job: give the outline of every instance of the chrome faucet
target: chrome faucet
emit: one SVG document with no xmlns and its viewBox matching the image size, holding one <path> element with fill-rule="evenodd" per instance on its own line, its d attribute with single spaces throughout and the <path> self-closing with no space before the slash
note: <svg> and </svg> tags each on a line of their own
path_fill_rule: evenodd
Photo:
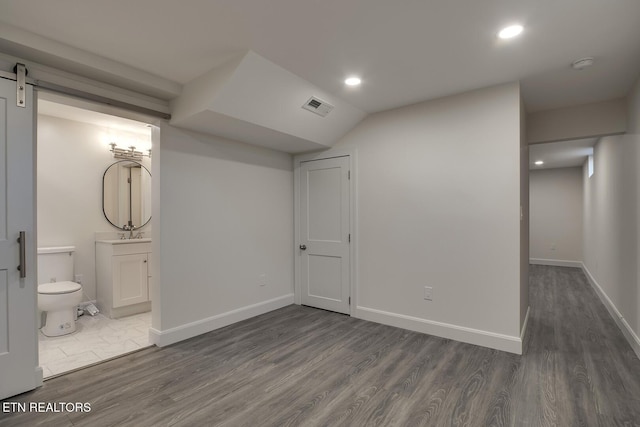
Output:
<svg viewBox="0 0 640 427">
<path fill-rule="evenodd" d="M 129 235 L 128 239 L 132 239 L 134 238 L 134 234 L 133 233 L 136 227 L 134 225 L 130 224 L 127 224 L 123 226 L 123 230 L 125 231 L 129 231 Z"/>
</svg>

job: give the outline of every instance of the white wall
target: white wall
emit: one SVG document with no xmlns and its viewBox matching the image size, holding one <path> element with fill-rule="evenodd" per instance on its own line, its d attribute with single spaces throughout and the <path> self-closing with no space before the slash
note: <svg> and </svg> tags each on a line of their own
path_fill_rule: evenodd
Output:
<svg viewBox="0 0 640 427">
<path fill-rule="evenodd" d="M 521 211 L 520 230 L 520 323 L 521 337 L 523 337 L 526 331 L 526 325 L 529 308 L 529 264 L 530 252 L 529 248 L 530 244 L 530 211 L 529 207 L 530 203 L 529 180 L 529 148 L 526 135 L 528 126 L 524 100 L 520 96 L 520 207 Z"/>
<path fill-rule="evenodd" d="M 336 148 L 355 148 L 357 152 L 358 221 L 357 240 L 359 254 L 358 263 L 357 316 L 367 319 L 518 352 L 521 320 L 520 271 L 520 93 L 518 84 L 514 83 L 480 90 L 370 115 L 337 144 Z M 423 300 L 423 286 L 433 286 L 433 302 Z"/>
<path fill-rule="evenodd" d="M 637 249 L 635 261 L 636 269 L 636 279 L 630 286 L 636 290 L 629 292 L 632 295 L 635 293 L 635 306 L 624 310 L 628 313 L 627 317 L 631 320 L 635 341 L 634 349 L 639 358 L 640 356 L 640 253 L 640 149 L 638 146 L 640 145 L 640 76 L 634 86 L 628 98 L 628 133 L 627 138 L 631 140 L 636 152 L 634 174 L 630 174 L 636 185 L 635 191 L 636 235 L 636 247 Z M 633 320 L 635 316 L 635 323 Z"/>
<path fill-rule="evenodd" d="M 105 136 L 110 135 L 123 141 L 149 142 L 149 136 L 116 131 L 90 124 L 49 116 L 39 115 L 37 129 L 37 213 L 38 247 L 51 246 L 72 245 L 76 247 L 75 260 L 75 273 L 83 275 L 82 284 L 87 298 L 92 300 L 96 299 L 95 268 L 95 233 L 118 231 L 104 219 L 102 208 L 102 177 L 107 167 L 116 161 L 108 150 L 108 141 Z M 149 167 L 148 160 L 144 160 L 145 166 Z"/>
<path fill-rule="evenodd" d="M 601 296 L 639 355 L 640 351 L 640 267 L 638 246 L 640 242 L 640 96 L 640 79 L 635 85 L 628 98 L 628 134 L 622 136 L 604 137 L 596 144 L 594 153 L 595 173 L 590 179 L 585 168 L 583 172 L 584 192 L 584 263 L 588 273 L 601 292 Z"/>
<path fill-rule="evenodd" d="M 570 261 L 576 263 L 582 262 L 583 204 L 583 179 L 581 167 L 534 170 L 530 172 L 530 258 L 536 262 L 543 260 Z"/>
<path fill-rule="evenodd" d="M 625 98 L 606 101 L 529 113 L 527 117 L 528 131 L 527 129 L 528 142 L 532 144 L 584 138 L 596 137 L 604 135 L 621 134 L 627 130 L 627 103 Z"/>
<path fill-rule="evenodd" d="M 154 179 L 154 211 L 160 214 L 154 217 L 153 242 L 154 257 L 153 266 L 154 286 L 160 290 L 154 294 L 153 340 L 160 346 L 193 336 L 259 313 L 293 303 L 293 183 L 292 160 L 290 155 L 237 142 L 182 130 L 163 123 L 160 128 L 160 135 L 154 137 L 154 154 L 153 174 L 159 173 L 160 180 Z M 261 274 L 267 274 L 266 286 L 260 286 Z"/>
</svg>

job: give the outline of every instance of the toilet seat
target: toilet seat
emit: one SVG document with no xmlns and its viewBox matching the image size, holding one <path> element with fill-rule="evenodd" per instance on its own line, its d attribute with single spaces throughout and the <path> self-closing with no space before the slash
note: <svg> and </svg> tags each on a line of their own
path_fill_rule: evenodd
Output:
<svg viewBox="0 0 640 427">
<path fill-rule="evenodd" d="M 78 291 L 82 288 L 80 284 L 74 282 L 68 281 L 63 281 L 61 282 L 55 282 L 38 285 L 38 293 L 41 294 L 53 295 L 64 294 L 72 293 Z"/>
</svg>

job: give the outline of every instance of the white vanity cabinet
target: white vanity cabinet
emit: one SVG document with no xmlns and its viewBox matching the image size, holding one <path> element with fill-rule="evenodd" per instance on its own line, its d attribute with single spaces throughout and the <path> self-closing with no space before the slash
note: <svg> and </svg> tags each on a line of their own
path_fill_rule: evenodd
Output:
<svg viewBox="0 0 640 427">
<path fill-rule="evenodd" d="M 116 318 L 149 311 L 151 307 L 149 285 L 151 272 L 150 268 L 151 244 L 150 239 L 134 239 L 130 240 L 96 240 L 96 268 L 97 290 L 97 304 L 100 311 L 111 318 Z"/>
</svg>

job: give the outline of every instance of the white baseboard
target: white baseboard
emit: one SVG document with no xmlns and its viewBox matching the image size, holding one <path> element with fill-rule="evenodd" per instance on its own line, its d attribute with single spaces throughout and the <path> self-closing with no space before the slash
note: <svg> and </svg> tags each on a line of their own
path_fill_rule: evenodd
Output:
<svg viewBox="0 0 640 427">
<path fill-rule="evenodd" d="M 541 265 L 558 266 L 565 267 L 582 268 L 582 261 L 564 260 L 543 259 L 533 258 L 529 259 L 530 264 Z"/>
<path fill-rule="evenodd" d="M 224 327 L 234 323 L 290 305 L 294 303 L 294 294 L 289 294 L 284 296 L 237 309 L 176 327 L 161 331 L 150 327 L 149 334 L 151 343 L 161 347 L 165 346 Z"/>
<path fill-rule="evenodd" d="M 603 303 L 618 326 L 636 354 L 640 359 L 640 339 L 614 304 L 598 283 L 585 265 L 581 262 L 581 267 L 591 285 Z"/>
<path fill-rule="evenodd" d="M 354 317 L 374 322 L 445 338 L 517 354 L 522 354 L 522 341 L 521 337 L 504 335 L 450 324 L 438 322 L 390 312 L 360 306 L 356 308 Z"/>
</svg>

